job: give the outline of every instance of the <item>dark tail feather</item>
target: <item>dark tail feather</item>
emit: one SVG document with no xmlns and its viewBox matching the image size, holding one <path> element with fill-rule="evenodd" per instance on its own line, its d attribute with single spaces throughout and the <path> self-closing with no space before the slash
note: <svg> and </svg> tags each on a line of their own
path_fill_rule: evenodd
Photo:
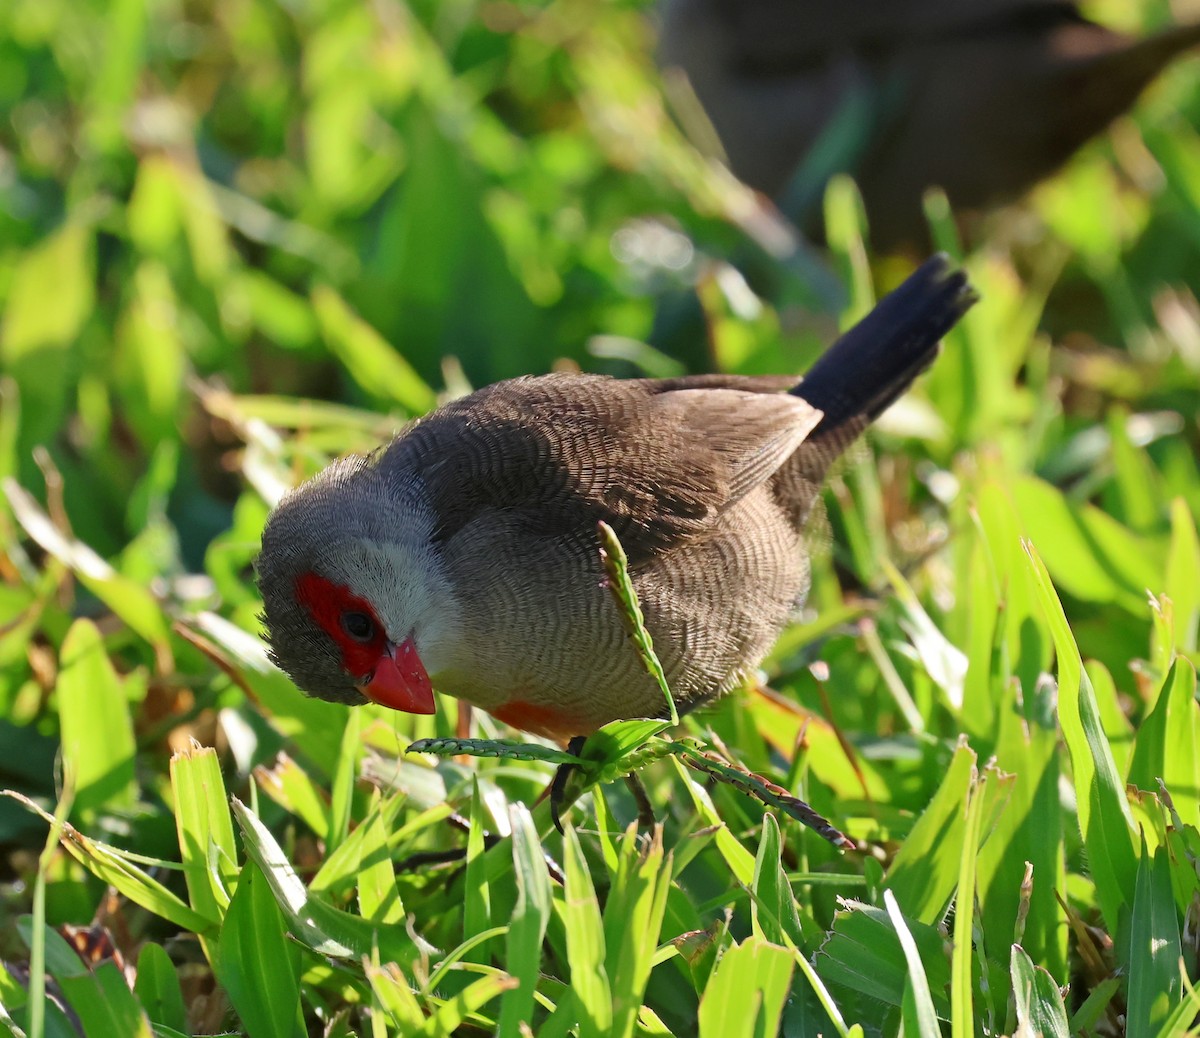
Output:
<svg viewBox="0 0 1200 1038">
<path fill-rule="evenodd" d="M 810 436 L 812 441 L 851 421 L 860 429 L 890 405 L 937 356 L 940 339 L 979 298 L 962 271 L 953 268 L 949 257 L 940 253 L 932 257 L 829 348 L 791 392 L 823 411 L 825 416 Z"/>
</svg>

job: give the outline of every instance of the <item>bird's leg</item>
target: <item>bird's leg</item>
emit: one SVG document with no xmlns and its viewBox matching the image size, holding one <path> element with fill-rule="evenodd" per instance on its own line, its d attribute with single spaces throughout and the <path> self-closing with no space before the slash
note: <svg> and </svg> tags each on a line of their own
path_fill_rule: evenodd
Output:
<svg viewBox="0 0 1200 1038">
<path fill-rule="evenodd" d="M 470 736 L 472 716 L 472 708 L 470 703 L 463 700 L 457 700 L 457 708 L 456 738 L 467 740 Z"/>
<path fill-rule="evenodd" d="M 564 801 L 568 782 L 573 772 L 579 770 L 579 766 L 573 763 L 565 763 L 558 766 L 549 788 L 550 814 L 555 827 L 561 835 L 563 831 L 560 815 L 562 809 L 565 805 Z M 567 745 L 567 751 L 573 755 L 579 756 L 586 741 L 586 736 L 575 736 L 570 739 Z"/>
<path fill-rule="evenodd" d="M 643 783 L 635 772 L 629 772 L 624 776 L 624 780 L 638 808 L 638 818 L 639 828 L 652 831 L 657 822 L 653 807 Z"/>
</svg>

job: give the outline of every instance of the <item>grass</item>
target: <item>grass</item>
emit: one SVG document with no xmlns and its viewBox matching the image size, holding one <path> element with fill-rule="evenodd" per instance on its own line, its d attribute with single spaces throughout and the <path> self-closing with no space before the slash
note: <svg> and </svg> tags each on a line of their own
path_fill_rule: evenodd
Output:
<svg viewBox="0 0 1200 1038">
<path fill-rule="evenodd" d="M 337 453 L 369 447 L 448 392 L 564 362 L 624 375 L 706 368 L 796 372 L 912 264 L 872 253 L 850 182 L 830 187 L 830 273 L 766 248 L 775 216 L 686 144 L 660 98 L 640 6 L 395 4 L 144 4 L 128 0 L 13 0 L 0 8 L 0 522 L 0 998 L 0 1036 L 91 1035 L 651 1035 L 1195 1034 L 1200 831 L 1196 674 L 1200 572 L 1198 443 L 1200 95 L 1194 64 L 1172 70 L 1129 116 L 1023 204 L 985 221 L 967 252 L 935 197 L 929 209 L 938 244 L 960 255 L 982 295 L 931 372 L 832 481 L 808 606 L 765 664 L 768 689 L 735 693 L 695 719 L 691 732 L 826 816 L 859 847 L 843 854 L 791 817 L 666 755 L 639 771 L 663 826 L 643 833 L 614 761 L 655 757 L 656 726 L 626 725 L 587 758 L 599 779 L 554 831 L 542 794 L 554 754 L 472 759 L 407 752 L 414 741 L 455 736 L 453 701 L 429 719 L 305 700 L 265 658 L 250 567 L 270 503 Z M 67 939 L 94 921 L 124 957 L 84 963 Z M 1101 12 L 1129 28 L 1149 27 L 1164 6 L 1110 3 Z M 477 714 L 482 739 L 513 734 Z"/>
</svg>

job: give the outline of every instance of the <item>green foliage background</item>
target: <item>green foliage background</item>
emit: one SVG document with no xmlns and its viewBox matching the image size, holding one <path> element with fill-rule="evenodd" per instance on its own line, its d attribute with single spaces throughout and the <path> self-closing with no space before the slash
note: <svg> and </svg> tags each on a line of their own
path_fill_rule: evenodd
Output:
<svg viewBox="0 0 1200 1038">
<path fill-rule="evenodd" d="M 250 566 L 269 505 L 287 485 L 472 385 L 565 363 L 623 375 L 685 370 L 801 371 L 826 341 L 911 269 L 911 260 L 872 255 L 848 181 L 829 190 L 830 259 L 789 247 L 783 220 L 683 138 L 660 88 L 644 4 L 300 0 L 12 0 L 0 6 L 0 783 L 23 797 L 1 800 L 0 1034 L 72 1034 L 66 1003 L 90 1034 L 521 1034 L 818 1034 L 1188 1033 L 1196 1014 L 1200 784 L 1195 669 L 1200 599 L 1196 414 L 1200 408 L 1200 80 L 1193 60 L 1168 71 L 1135 110 L 1021 205 L 976 224 L 964 262 L 984 296 L 932 372 L 834 482 L 828 497 L 832 547 L 818 555 L 811 606 L 768 661 L 771 692 L 734 695 L 697 721 L 747 765 L 814 803 L 863 848 L 842 856 L 795 823 L 663 760 L 643 772 L 665 831 L 642 842 L 624 830 L 636 813 L 622 786 L 604 785 L 579 804 L 565 841 L 533 805 L 551 772 L 545 762 L 404 756 L 411 739 L 453 733 L 454 704 L 427 720 L 306 701 L 264 659 Z M 133 991 L 111 961 L 90 971 L 46 924 L 105 923 L 138 973 Z M 1093 4 L 1108 22 L 1143 33 L 1169 17 L 1164 2 Z M 934 238 L 962 254 L 934 199 Z M 430 856 L 465 847 L 466 868 L 438 867 Z M 483 828 L 514 836 L 485 848 Z"/>
</svg>

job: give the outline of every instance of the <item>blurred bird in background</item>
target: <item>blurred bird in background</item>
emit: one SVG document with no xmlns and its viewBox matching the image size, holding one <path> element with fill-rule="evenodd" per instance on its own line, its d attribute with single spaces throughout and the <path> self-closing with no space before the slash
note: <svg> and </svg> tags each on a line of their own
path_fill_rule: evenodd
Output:
<svg viewBox="0 0 1200 1038">
<path fill-rule="evenodd" d="M 682 70 L 717 134 L 731 169 L 749 185 L 769 195 L 806 231 L 819 232 L 820 204 L 827 178 L 838 171 L 853 174 L 863 195 L 875 247 L 922 249 L 928 239 L 921 198 L 929 186 L 943 187 L 955 212 L 980 209 L 1013 200 L 1059 167 L 1077 149 L 1133 104 L 1141 92 L 1168 63 L 1200 44 L 1200 23 L 1175 27 L 1138 40 L 1085 19 L 1074 2 L 1044 0 L 669 0 L 663 14 L 659 59 L 665 71 Z"/>
</svg>

